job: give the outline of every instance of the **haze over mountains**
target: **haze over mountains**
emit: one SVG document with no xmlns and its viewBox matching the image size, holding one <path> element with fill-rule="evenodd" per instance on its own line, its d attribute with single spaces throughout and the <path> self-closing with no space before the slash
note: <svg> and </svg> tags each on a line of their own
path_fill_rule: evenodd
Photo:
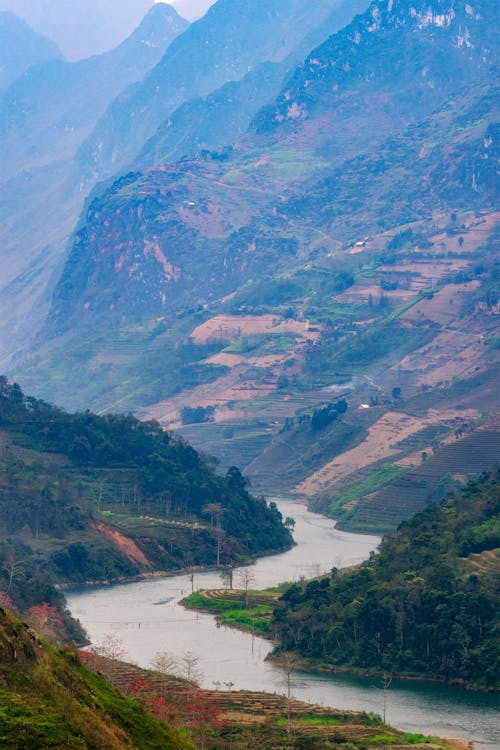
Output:
<svg viewBox="0 0 500 750">
<path fill-rule="evenodd" d="M 143 91 L 149 91 L 147 82 L 127 91 L 111 105 L 103 120 L 110 123 L 108 146 L 101 142 L 101 123 L 79 149 L 75 160 L 59 157 L 66 142 L 72 149 L 84 133 L 83 128 L 75 129 L 72 108 L 61 119 L 60 104 L 66 105 L 57 77 L 51 92 L 53 78 L 51 69 L 43 96 L 37 99 L 37 91 L 45 72 L 42 68 L 21 80 L 4 98 L 3 119 L 0 129 L 4 130 L 3 151 L 7 176 L 9 164 L 20 173 L 2 188 L 3 220 L 2 231 L 9 260 L 4 280 L 0 321 L 0 338 L 3 342 L 3 363 L 9 360 L 29 334 L 23 323 L 30 317 L 29 330 L 33 330 L 46 312 L 45 307 L 57 274 L 56 265 L 62 256 L 66 236 L 74 226 L 83 200 L 100 173 L 95 164 L 111 157 L 113 165 L 126 157 L 120 155 L 123 143 L 131 157 L 144 145 L 141 141 L 134 142 L 127 134 L 131 126 L 129 119 L 115 118 L 116 111 L 129 100 L 139 102 Z M 293 53 L 295 44 L 302 48 L 307 35 L 327 23 L 334 29 L 343 23 L 351 3 L 340 0 L 331 7 L 331 3 L 309 4 L 302 9 L 298 1 L 276 16 L 278 24 L 268 24 L 268 18 L 272 8 L 265 3 L 247 6 L 247 19 L 255 28 L 256 44 L 247 50 L 247 35 L 241 24 L 241 0 L 223 4 L 222 10 L 215 7 L 196 26 L 194 33 L 189 29 L 181 37 L 177 55 L 168 50 L 154 74 L 161 78 L 163 67 L 167 72 L 166 86 L 170 88 L 175 102 L 180 103 L 200 91 L 200 85 L 207 89 L 248 70 L 249 65 L 258 64 L 270 56 L 274 58 Z M 245 103 L 246 117 L 218 117 L 215 144 L 230 141 L 245 128 L 267 90 L 271 97 L 277 89 L 267 89 L 265 71 L 261 91 L 253 106 Z M 61 83 L 65 85 L 74 76 L 100 70 L 100 61 L 84 61 L 76 67 L 63 66 Z M 55 153 L 49 149 L 49 164 L 35 157 L 44 144 L 35 125 L 39 125 L 45 137 L 63 139 Z M 150 118 L 167 117 L 168 111 L 163 101 L 158 102 L 153 88 Z M 37 105 L 40 123 L 34 115 L 32 132 L 18 137 L 17 118 L 24 120 L 29 130 L 31 123 L 30 113 Z M 76 112 L 83 113 L 84 124 L 90 124 L 98 110 L 88 107 L 85 95 L 82 109 L 76 104 Z M 148 16 L 177 17 L 169 5 L 157 4 Z M 141 106 L 139 131 L 143 131 L 150 113 Z M 27 166 L 42 166 L 39 172 L 26 172 Z M 200 39 L 211 42 L 199 52 Z M 222 68 L 216 49 L 224 50 Z M 283 40 L 282 30 L 288 26 L 293 28 Z M 103 84 L 99 75 L 99 82 L 91 86 L 97 92 Z M 301 57 L 297 49 L 291 59 L 295 62 Z M 167 27 L 164 49 L 171 37 Z M 110 87 L 121 82 L 118 74 Z M 104 62 L 117 59 L 110 53 Z M 151 48 L 152 56 L 161 49 Z M 29 203 L 22 199 L 26 195 L 30 196 Z M 35 75 L 36 87 L 30 84 Z M 294 25 L 299 16 L 302 23 Z"/>
<path fill-rule="evenodd" d="M 63 252 L 67 234 L 73 229 L 84 197 L 72 161 L 79 146 L 92 129 L 97 119 L 123 87 L 141 78 L 159 60 L 174 37 L 186 28 L 187 24 L 169 5 L 161 4 L 153 7 L 134 33 L 114 50 L 76 63 L 55 60 L 33 67 L 11 85 L 0 101 L 0 152 L 3 170 L 0 180 L 3 256 L 0 337 L 4 358 L 42 313 L 41 309 L 47 285 Z M 10 304 L 15 297 L 15 308 Z"/>
<path fill-rule="evenodd" d="M 61 52 L 55 43 L 46 37 L 33 31 L 26 23 L 10 12 L 0 12 L 0 91 L 4 90 L 26 70 L 33 65 L 48 60 L 61 58 Z"/>
<path fill-rule="evenodd" d="M 498 458 L 491 416 L 499 405 L 492 386 L 498 373 L 497 319 L 498 295 L 498 52 L 495 35 L 497 9 L 494 0 L 392 0 L 331 2 L 220 0 L 188 28 L 168 5 L 153 8 L 166 26 L 148 22 L 119 49 L 86 62 L 41 64 L 17 80 L 0 101 L 1 143 L 5 161 L 3 248 L 7 274 L 1 294 L 3 357 L 28 390 L 73 408 L 133 409 L 182 430 L 199 446 L 214 451 L 226 465 L 242 464 L 261 488 L 299 492 L 358 528 L 387 529 L 461 478 L 451 467 L 459 453 L 466 473 L 487 468 Z M 331 393 L 351 398 L 346 413 L 334 411 Z M 396 483 L 408 479 L 408 505 L 398 504 Z M 446 442 L 457 428 L 463 441 L 452 448 Z M 91 107 L 84 90 L 92 88 L 96 107 Z M 75 228 L 65 255 L 63 237 Z M 417 474 L 426 455 L 426 479 Z M 76 229 L 77 212 L 88 197 Z M 82 375 L 75 390 L 74 371 Z"/>
<path fill-rule="evenodd" d="M 73 2 L 66 0 L 0 0 L 0 10 L 8 10 L 25 20 L 34 30 L 48 37 L 58 44 L 67 60 L 76 60 L 107 51 L 121 43 L 134 29 L 153 5 L 153 0 L 122 0 L 118 3 L 114 0 L 81 0 Z"/>
<path fill-rule="evenodd" d="M 264 61 L 277 62 L 284 61 L 310 32 L 320 25 L 323 20 L 331 14 L 332 1 L 317 0 L 313 7 L 302 0 L 290 0 L 285 5 L 279 0 L 256 0 L 252 3 L 242 0 L 219 0 L 202 19 L 194 24 L 169 47 L 165 56 L 140 85 L 123 93 L 108 110 L 80 151 L 79 157 L 81 166 L 93 180 L 107 177 L 131 162 L 147 138 L 153 135 L 158 126 L 183 102 L 197 96 L 205 96 L 226 82 L 239 79 L 255 65 Z M 345 6 L 347 0 L 336 0 L 335 8 Z"/>
</svg>

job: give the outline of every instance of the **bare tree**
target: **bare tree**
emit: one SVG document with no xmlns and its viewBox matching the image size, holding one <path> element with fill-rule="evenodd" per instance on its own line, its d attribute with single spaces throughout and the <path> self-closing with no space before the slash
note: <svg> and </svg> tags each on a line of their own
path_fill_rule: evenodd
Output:
<svg viewBox="0 0 500 750">
<path fill-rule="evenodd" d="M 384 671 L 382 680 L 383 700 L 383 719 L 384 725 L 386 722 L 387 703 L 388 697 L 388 691 L 391 685 L 393 679 L 392 676 L 385 672 Z"/>
<path fill-rule="evenodd" d="M 250 585 L 255 581 L 255 575 L 253 571 L 249 568 L 244 568 L 238 573 L 238 577 L 240 584 L 241 584 L 245 594 L 244 599 L 245 603 L 245 607 L 248 607 L 248 594 Z"/>
<path fill-rule="evenodd" d="M 194 586 L 195 566 L 191 564 L 187 566 L 187 571 L 188 575 L 191 585 L 191 593 L 195 592 L 194 591 Z"/>
<path fill-rule="evenodd" d="M 279 664 L 281 674 L 280 683 L 285 688 L 287 720 L 287 730 L 290 734 L 292 729 L 291 720 L 291 710 L 293 697 L 292 692 L 293 688 L 296 687 L 297 683 L 294 679 L 293 673 L 297 666 L 297 659 L 293 654 L 287 653 L 280 657 Z"/>
<path fill-rule="evenodd" d="M 119 666 L 117 663 L 125 657 L 126 652 L 122 640 L 112 634 L 106 633 L 101 642 L 95 645 L 92 649 L 93 652 L 104 659 L 105 663 L 102 668 L 103 674 L 110 679 L 115 675 Z"/>
<path fill-rule="evenodd" d="M 221 580 L 223 585 L 225 589 L 232 589 L 233 587 L 234 563 L 232 562 L 223 568 L 220 574 Z"/>
<path fill-rule="evenodd" d="M 175 673 L 179 666 L 177 658 L 171 653 L 167 651 L 161 651 L 156 653 L 150 663 L 152 668 L 154 670 L 163 674 L 175 674 Z"/>
<path fill-rule="evenodd" d="M 8 583 L 6 591 L 6 595 L 10 595 L 9 594 L 12 584 L 14 580 L 21 577 L 24 573 L 24 564 L 22 560 L 15 558 L 13 554 L 11 554 L 3 561 L 2 568 L 7 572 L 8 578 Z"/>
<path fill-rule="evenodd" d="M 221 546 L 223 540 L 225 536 L 225 531 L 220 527 L 216 527 L 215 532 L 216 540 L 217 544 L 216 545 L 216 565 L 220 567 Z"/>
<path fill-rule="evenodd" d="M 92 650 L 98 655 L 108 659 L 119 660 L 125 656 L 125 649 L 122 640 L 112 634 L 108 633 L 103 636 L 102 641 L 94 646 Z"/>
<path fill-rule="evenodd" d="M 217 528 L 220 527 L 221 518 L 223 511 L 223 506 L 219 503 L 209 503 L 204 505 L 202 509 L 202 514 L 210 516 L 210 525 L 212 529 L 214 526 L 214 521 Z"/>
<path fill-rule="evenodd" d="M 202 673 L 199 666 L 200 657 L 190 651 L 186 651 L 180 658 L 179 663 L 179 667 L 182 677 L 191 682 L 198 684 L 202 677 Z"/>
<path fill-rule="evenodd" d="M 170 675 L 176 675 L 179 669 L 179 665 L 178 661 L 174 655 L 167 651 L 156 652 L 154 657 L 150 662 L 152 669 L 158 672 L 162 675 L 161 686 L 161 696 L 164 700 L 166 696 L 168 682 L 166 678 Z"/>
</svg>

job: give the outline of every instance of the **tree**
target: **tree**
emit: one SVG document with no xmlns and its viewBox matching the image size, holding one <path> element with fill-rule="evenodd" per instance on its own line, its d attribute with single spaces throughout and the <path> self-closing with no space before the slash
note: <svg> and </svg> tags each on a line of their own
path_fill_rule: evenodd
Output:
<svg viewBox="0 0 500 750">
<path fill-rule="evenodd" d="M 290 530 L 291 531 L 294 529 L 296 521 L 291 517 L 287 516 L 284 521 L 284 526 Z"/>
<path fill-rule="evenodd" d="M 223 508 L 221 503 L 209 503 L 204 505 L 202 509 L 202 514 L 210 516 L 210 525 L 212 529 L 214 525 L 214 520 L 216 527 L 220 526 L 221 517 L 223 512 Z"/>
<path fill-rule="evenodd" d="M 21 577 L 24 573 L 24 565 L 22 560 L 16 559 L 13 555 L 9 554 L 3 563 L 2 568 L 7 572 L 8 578 L 8 585 L 5 593 L 6 593 L 8 596 L 14 579 Z"/>
<path fill-rule="evenodd" d="M 169 675 L 175 675 L 179 668 L 179 663 L 176 657 L 171 653 L 167 651 L 161 651 L 156 653 L 151 662 L 151 668 L 162 675 L 161 686 L 161 697 L 166 698 L 166 692 L 167 682 L 165 678 Z"/>
<path fill-rule="evenodd" d="M 279 664 L 281 675 L 280 681 L 285 689 L 287 718 L 287 729 L 288 733 L 291 733 L 291 717 L 292 695 L 292 691 L 296 684 L 293 677 L 293 672 L 297 665 L 297 657 L 289 653 L 287 653 L 280 657 Z"/>
<path fill-rule="evenodd" d="M 223 568 L 220 574 L 222 583 L 226 590 L 228 589 L 232 589 L 233 587 L 234 563 L 232 562 Z"/>
<path fill-rule="evenodd" d="M 244 568 L 238 573 L 238 578 L 244 590 L 244 597 L 245 607 L 248 607 L 248 595 L 250 584 L 255 581 L 255 575 L 253 571 L 249 568 Z"/>
<path fill-rule="evenodd" d="M 179 659 L 179 670 L 182 677 L 191 682 L 198 684 L 202 677 L 202 673 L 199 667 L 200 657 L 190 651 L 186 651 Z"/>
<path fill-rule="evenodd" d="M 28 622 L 42 635 L 48 638 L 56 638 L 64 629 L 64 623 L 58 608 L 45 602 L 42 602 L 41 604 L 33 606 L 26 611 L 24 615 Z"/>
</svg>

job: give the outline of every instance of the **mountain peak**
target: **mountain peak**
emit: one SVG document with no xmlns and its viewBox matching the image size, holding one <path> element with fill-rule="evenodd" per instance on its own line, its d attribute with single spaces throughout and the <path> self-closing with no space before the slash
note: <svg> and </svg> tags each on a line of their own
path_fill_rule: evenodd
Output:
<svg viewBox="0 0 500 750">
<path fill-rule="evenodd" d="M 61 58 L 61 53 L 55 42 L 43 35 L 36 32 L 22 19 L 10 11 L 0 11 L 0 91 L 6 88 L 32 65 L 49 60 Z"/>
</svg>

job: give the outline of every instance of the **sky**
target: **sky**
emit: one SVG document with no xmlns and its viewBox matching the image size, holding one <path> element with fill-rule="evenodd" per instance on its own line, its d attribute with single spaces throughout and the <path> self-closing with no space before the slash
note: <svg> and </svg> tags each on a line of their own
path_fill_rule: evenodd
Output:
<svg viewBox="0 0 500 750">
<path fill-rule="evenodd" d="M 132 33 L 149 10 L 158 0 L 80 0 L 76 2 L 72 0 L 0 0 L 0 11 L 10 11 L 22 18 L 36 31 L 46 35 L 58 44 L 66 59 L 72 61 L 84 58 L 111 49 Z M 185 18 L 191 21 L 202 16 L 215 0 L 159 0 L 169 3 Z"/>
<path fill-rule="evenodd" d="M 168 2 L 173 5 L 180 15 L 191 21 L 202 16 L 206 11 L 216 0 L 156 0 L 156 2 Z"/>
</svg>

